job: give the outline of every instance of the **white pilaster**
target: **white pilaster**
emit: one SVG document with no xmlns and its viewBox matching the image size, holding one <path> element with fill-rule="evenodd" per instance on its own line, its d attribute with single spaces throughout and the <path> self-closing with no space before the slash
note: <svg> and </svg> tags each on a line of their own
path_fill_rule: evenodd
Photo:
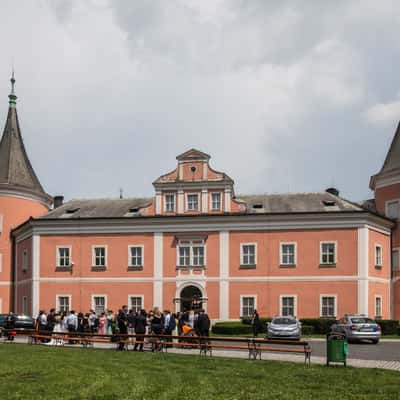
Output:
<svg viewBox="0 0 400 400">
<path fill-rule="evenodd" d="M 368 290 L 369 262 L 369 232 L 367 227 L 358 228 L 358 313 L 368 315 L 369 313 L 369 302 L 368 304 L 369 296 Z"/>
<path fill-rule="evenodd" d="M 40 280 L 39 282 L 40 276 L 40 236 L 35 233 L 32 237 L 32 316 L 35 317 L 39 314 L 40 296 Z"/>
<path fill-rule="evenodd" d="M 225 193 L 224 210 L 226 212 L 230 212 L 231 210 L 231 189 L 225 189 Z"/>
<path fill-rule="evenodd" d="M 184 194 L 183 190 L 178 190 L 178 214 L 183 214 L 184 212 Z"/>
<path fill-rule="evenodd" d="M 208 190 L 206 189 L 202 189 L 202 198 L 201 202 L 202 206 L 202 213 L 207 213 L 208 211 Z"/>
<path fill-rule="evenodd" d="M 203 174 L 202 178 L 203 180 L 207 180 L 208 172 L 208 165 L 207 161 L 204 161 L 203 164 Z"/>
<path fill-rule="evenodd" d="M 219 237 L 220 235 L 220 300 L 220 317 L 219 315 L 220 320 L 229 320 L 229 231 L 221 231 Z"/>
<path fill-rule="evenodd" d="M 178 172 L 178 179 L 181 180 L 183 179 L 183 163 L 181 162 L 179 163 Z"/>
<path fill-rule="evenodd" d="M 156 214 L 161 214 L 162 212 L 161 208 L 162 208 L 162 196 L 161 192 L 157 191 L 156 194 Z"/>
<path fill-rule="evenodd" d="M 154 232 L 154 265 L 153 296 L 153 305 L 161 310 L 163 309 L 163 284 L 162 280 L 163 276 L 163 232 Z"/>
</svg>

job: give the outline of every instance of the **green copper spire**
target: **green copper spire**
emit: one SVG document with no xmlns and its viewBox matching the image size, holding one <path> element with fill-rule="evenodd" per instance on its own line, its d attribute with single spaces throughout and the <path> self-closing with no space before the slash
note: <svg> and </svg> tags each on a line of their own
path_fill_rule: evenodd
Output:
<svg viewBox="0 0 400 400">
<path fill-rule="evenodd" d="M 11 82 L 11 94 L 7 97 L 9 97 L 9 104 L 10 108 L 14 108 L 16 107 L 16 103 L 17 97 L 15 94 L 14 85 L 15 87 L 14 69 L 12 72 L 12 76 L 10 80 Z"/>
</svg>

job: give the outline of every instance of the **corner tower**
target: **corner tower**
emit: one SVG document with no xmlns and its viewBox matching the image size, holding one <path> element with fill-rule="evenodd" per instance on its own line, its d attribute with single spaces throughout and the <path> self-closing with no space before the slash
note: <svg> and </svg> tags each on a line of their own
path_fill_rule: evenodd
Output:
<svg viewBox="0 0 400 400">
<path fill-rule="evenodd" d="M 10 238 L 10 231 L 31 217 L 39 216 L 48 212 L 52 202 L 52 197 L 46 194 L 36 175 L 28 158 L 22 138 L 16 108 L 15 81 L 13 72 L 11 80 L 11 93 L 9 97 L 9 105 L 7 118 L 3 134 L 0 143 L 0 313 L 6 313 L 13 309 L 13 285 L 14 275 L 12 265 L 16 264 L 15 273 L 26 273 L 26 279 L 31 278 L 31 266 L 29 250 L 32 245 L 27 243 L 27 251 L 23 258 L 28 267 L 22 272 L 17 270 L 22 260 L 18 260 L 18 255 L 13 254 L 13 245 Z"/>
<path fill-rule="evenodd" d="M 400 227 L 399 223 L 400 219 L 400 123 L 399 123 L 390 147 L 382 167 L 380 171 L 371 177 L 370 184 L 370 188 L 374 191 L 375 197 L 375 203 L 376 211 L 381 214 L 396 221 L 396 224 L 392 232 L 392 247 L 391 260 L 392 270 L 391 274 L 392 278 L 392 318 L 396 319 L 400 319 L 400 260 L 399 256 L 400 252 Z"/>
</svg>

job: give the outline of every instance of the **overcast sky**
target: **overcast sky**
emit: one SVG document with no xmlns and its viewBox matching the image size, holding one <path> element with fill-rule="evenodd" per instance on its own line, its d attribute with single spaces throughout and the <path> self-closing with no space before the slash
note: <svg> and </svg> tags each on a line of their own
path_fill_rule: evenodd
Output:
<svg viewBox="0 0 400 400">
<path fill-rule="evenodd" d="M 153 195 L 152 180 L 176 167 L 176 156 L 193 146 L 210 154 L 212 167 L 225 172 L 235 180 L 236 194 L 303 192 L 319 192 L 334 184 L 347 199 L 358 200 L 372 197 L 368 187 L 370 176 L 380 170 L 400 116 L 400 1 L 371 0 L 349 1 L 186 0 L 144 1 L 0 0 L 0 121 L 4 127 L 8 104 L 9 80 L 12 64 L 15 68 L 19 118 L 26 147 L 34 168 L 48 194 L 64 194 L 66 198 L 117 197 L 121 186 L 126 197 Z"/>
</svg>

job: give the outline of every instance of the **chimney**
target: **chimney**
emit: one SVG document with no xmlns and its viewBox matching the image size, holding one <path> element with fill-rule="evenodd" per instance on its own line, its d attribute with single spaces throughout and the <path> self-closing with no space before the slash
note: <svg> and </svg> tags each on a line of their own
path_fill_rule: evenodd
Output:
<svg viewBox="0 0 400 400">
<path fill-rule="evenodd" d="M 335 196 L 339 196 L 339 190 L 333 187 L 329 187 L 331 188 L 326 189 L 326 192 L 331 194 Z"/>
<path fill-rule="evenodd" d="M 65 196 L 59 195 L 55 196 L 54 196 L 53 200 L 54 208 L 55 209 L 63 205 L 64 197 Z"/>
</svg>

